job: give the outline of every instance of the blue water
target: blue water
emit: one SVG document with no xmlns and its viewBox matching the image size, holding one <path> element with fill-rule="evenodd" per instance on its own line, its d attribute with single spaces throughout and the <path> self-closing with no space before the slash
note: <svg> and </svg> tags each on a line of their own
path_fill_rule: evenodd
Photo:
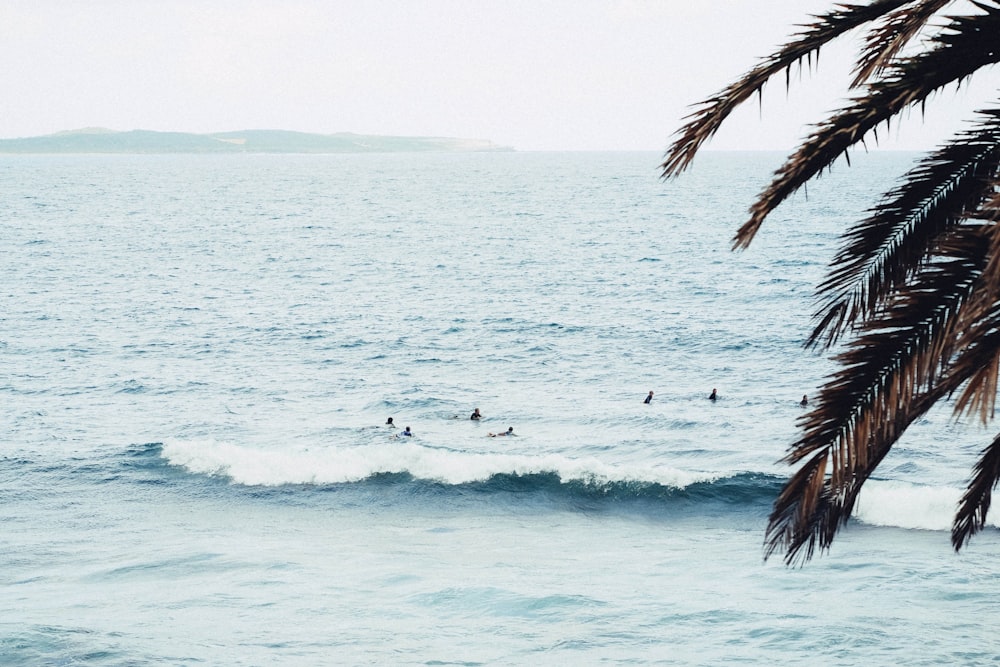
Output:
<svg viewBox="0 0 1000 667">
<path fill-rule="evenodd" d="M 1000 661 L 994 623 L 1000 591 L 999 534 L 991 527 L 958 556 L 949 549 L 949 519 L 973 462 L 993 433 L 936 411 L 918 423 L 882 465 L 833 550 L 797 570 L 762 560 L 763 533 L 770 504 L 788 471 L 776 462 L 795 437 L 801 395 L 815 393 L 832 364 L 800 348 L 809 330 L 812 294 L 843 230 L 912 163 L 913 155 L 877 153 L 840 167 L 778 210 L 749 251 L 730 253 L 729 239 L 781 155 L 707 154 L 680 180 L 660 182 L 652 152 L 293 156 L 0 156 L 3 276 L 0 340 L 0 665 L 403 665 L 584 664 L 981 665 Z M 387 416 L 416 435 L 397 439 Z M 490 438 L 512 426 L 516 437 Z"/>
</svg>

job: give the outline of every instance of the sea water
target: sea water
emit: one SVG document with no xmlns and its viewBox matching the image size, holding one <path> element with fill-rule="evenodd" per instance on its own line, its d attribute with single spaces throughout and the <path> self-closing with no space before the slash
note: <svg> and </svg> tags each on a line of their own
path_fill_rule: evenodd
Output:
<svg viewBox="0 0 1000 667">
<path fill-rule="evenodd" d="M 825 355 L 803 351 L 818 284 L 844 230 L 913 163 L 914 156 L 879 152 L 842 165 L 777 210 L 748 251 L 730 252 L 731 236 L 782 156 L 775 154 L 706 154 L 679 180 L 660 181 L 656 153 L 485 153 L 481 154 L 0 156 L 3 280 L 0 343 L 0 663 L 15 665 L 749 664 L 978 665 L 1000 661 L 998 533 L 990 527 L 957 556 L 949 547 L 949 521 L 973 463 L 993 432 L 936 410 L 914 425 L 866 486 L 855 517 L 830 550 L 799 569 L 761 558 L 766 517 L 789 469 L 778 461 L 795 438 L 803 394 L 812 396 L 834 367 Z M 489 437 L 512 426 L 514 437 Z"/>
</svg>

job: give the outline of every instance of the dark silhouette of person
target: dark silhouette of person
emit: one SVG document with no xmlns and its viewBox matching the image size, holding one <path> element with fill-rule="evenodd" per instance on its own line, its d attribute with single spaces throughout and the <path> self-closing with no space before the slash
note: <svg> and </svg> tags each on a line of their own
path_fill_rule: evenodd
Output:
<svg viewBox="0 0 1000 667">
<path fill-rule="evenodd" d="M 479 408 L 475 408 L 473 412 L 470 417 L 471 420 L 480 420 L 482 417 Z"/>
<path fill-rule="evenodd" d="M 708 400 L 716 401 L 718 397 L 717 395 L 717 391 L 714 387 L 711 393 L 708 398 L 710 399 Z"/>
<path fill-rule="evenodd" d="M 803 406 L 807 406 L 808 404 L 808 400 L 807 395 L 803 395 L 802 400 L 801 398 L 800 405 Z"/>
<path fill-rule="evenodd" d="M 650 404 L 653 397 L 654 393 L 653 391 L 649 391 L 649 393 L 645 399 L 644 402 L 646 404 Z"/>
<path fill-rule="evenodd" d="M 393 421 L 393 417 L 388 417 L 387 422 L 386 420 L 386 425 L 392 426 L 396 426 L 395 425 Z"/>
</svg>

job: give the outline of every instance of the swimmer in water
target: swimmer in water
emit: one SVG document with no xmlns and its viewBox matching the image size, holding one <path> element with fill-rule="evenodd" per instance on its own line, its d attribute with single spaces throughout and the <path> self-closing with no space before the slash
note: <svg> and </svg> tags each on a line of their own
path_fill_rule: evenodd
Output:
<svg viewBox="0 0 1000 667">
<path fill-rule="evenodd" d="M 512 436 L 514 435 L 513 431 L 513 427 L 509 427 L 506 432 L 502 432 L 495 434 L 489 432 L 489 437 L 497 437 Z"/>
<path fill-rule="evenodd" d="M 413 436 L 410 426 L 406 426 L 404 430 L 401 434 L 403 436 Z"/>
<path fill-rule="evenodd" d="M 653 391 L 649 391 L 649 393 L 645 399 L 644 402 L 646 404 L 650 404 L 653 397 L 654 393 Z"/>
<path fill-rule="evenodd" d="M 711 393 L 708 398 L 710 399 L 708 400 L 716 401 L 718 397 L 717 396 L 717 391 L 714 387 Z"/>
<path fill-rule="evenodd" d="M 480 420 L 482 417 L 479 408 L 475 408 L 473 412 L 470 417 L 471 420 Z"/>
<path fill-rule="evenodd" d="M 393 421 L 393 417 L 388 417 L 388 418 L 385 425 L 392 426 L 390 427 L 395 427 L 395 425 Z"/>
<path fill-rule="evenodd" d="M 807 395 L 803 395 L 803 396 L 800 402 L 800 405 L 804 407 L 808 405 L 808 400 Z"/>
</svg>

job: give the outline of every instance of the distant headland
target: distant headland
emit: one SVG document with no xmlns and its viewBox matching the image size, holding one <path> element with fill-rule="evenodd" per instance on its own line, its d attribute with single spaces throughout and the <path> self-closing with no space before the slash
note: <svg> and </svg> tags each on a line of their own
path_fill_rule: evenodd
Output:
<svg viewBox="0 0 1000 667">
<path fill-rule="evenodd" d="M 309 153 L 313 154 L 336 153 L 423 152 L 485 152 L 512 151 L 513 147 L 501 146 L 487 140 L 439 137 L 414 137 L 363 135 L 350 133 L 318 134 L 280 130 L 249 130 L 202 134 L 142 130 L 118 131 L 102 128 L 85 128 L 41 136 L 12 139 L 0 139 L 0 153 Z"/>
</svg>

